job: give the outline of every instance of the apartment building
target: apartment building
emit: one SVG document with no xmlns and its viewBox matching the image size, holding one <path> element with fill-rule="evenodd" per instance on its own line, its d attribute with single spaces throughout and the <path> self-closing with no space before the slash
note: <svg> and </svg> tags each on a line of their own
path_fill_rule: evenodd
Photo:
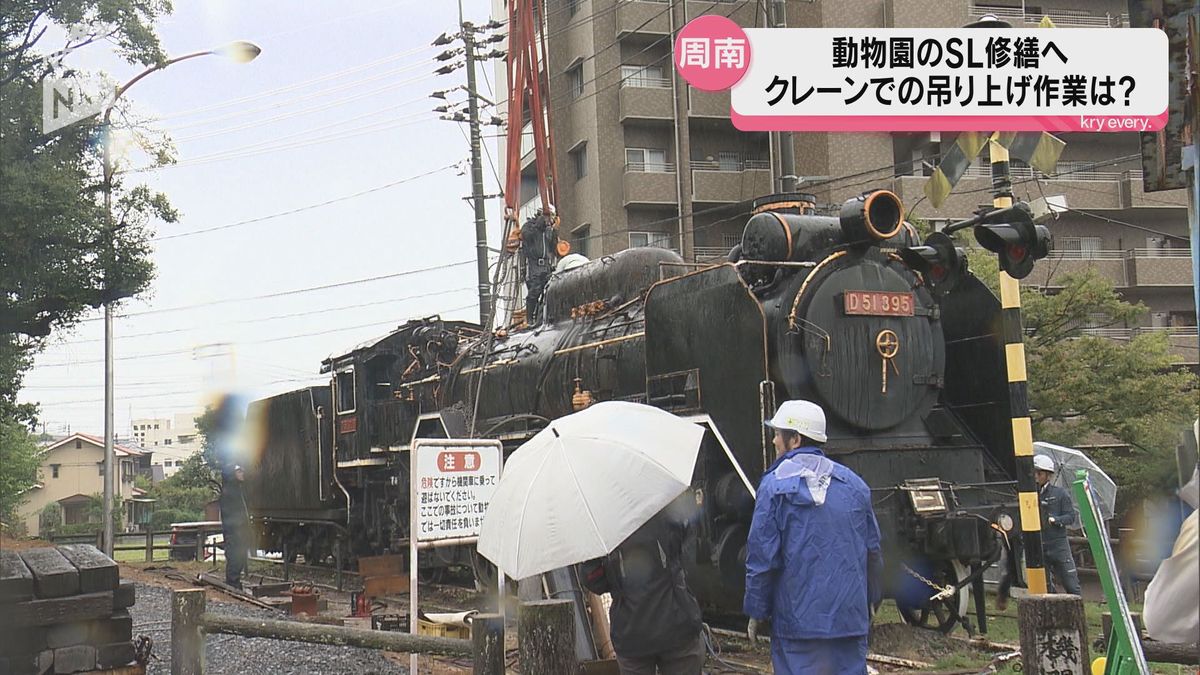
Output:
<svg viewBox="0 0 1200 675">
<path fill-rule="evenodd" d="M 140 447 L 153 451 L 152 466 L 161 466 L 163 479 L 173 475 L 188 457 L 201 450 L 200 436 L 195 423 L 200 413 L 180 413 L 171 418 L 141 418 L 132 420 L 132 438 Z"/>
<path fill-rule="evenodd" d="M 547 37 L 551 111 L 563 228 L 575 251 L 593 257 L 633 246 L 663 246 L 697 262 L 723 256 L 739 239 L 751 199 L 775 191 L 778 157 L 767 134 L 738 132 L 729 121 L 729 93 L 696 91 L 675 77 L 670 55 L 673 30 L 701 14 L 722 14 L 747 27 L 766 26 L 765 3 L 744 0 L 548 0 L 544 25 Z M 1197 365 L 1196 312 L 1192 301 L 1185 190 L 1147 193 L 1142 190 L 1139 137 L 1135 133 L 1068 135 L 1057 178 L 1035 177 L 1028 167 L 1014 166 L 1015 193 L 1020 199 L 1062 194 L 1071 209 L 1052 224 L 1055 251 L 1024 283 L 1054 289 L 1066 272 L 1089 265 L 1111 280 L 1128 300 L 1144 302 L 1151 310 L 1140 325 L 1096 330 L 1119 340 L 1144 330 L 1169 331 L 1181 361 Z M 868 188 L 892 188 L 909 206 L 917 203 L 941 152 L 954 141 L 954 133 L 806 133 L 793 135 L 797 174 L 806 178 L 822 203 L 836 204 Z M 788 0 L 787 24 L 794 27 L 957 27 L 992 13 L 1017 26 L 1034 27 L 1046 15 L 1062 30 L 1085 27 L 1127 28 L 1125 0 L 1049 0 L 1044 3 L 1016 0 L 863 0 L 844 2 Z M 923 201 L 914 215 L 939 222 L 965 217 L 990 200 L 986 152 L 939 210 Z M 534 208 L 536 178 L 531 142 L 522 147 L 524 213 Z M 504 0 L 496 0 L 495 15 L 507 16 Z"/>
</svg>

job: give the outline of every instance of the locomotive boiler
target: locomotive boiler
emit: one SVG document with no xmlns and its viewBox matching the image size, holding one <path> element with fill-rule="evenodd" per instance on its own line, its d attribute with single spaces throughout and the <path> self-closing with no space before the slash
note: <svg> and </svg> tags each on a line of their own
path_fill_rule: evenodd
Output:
<svg viewBox="0 0 1200 675">
<path fill-rule="evenodd" d="M 814 215 L 814 197 L 801 194 L 774 195 L 756 201 L 741 240 L 723 263 L 691 265 L 667 249 L 633 248 L 551 276 L 541 315 L 528 326 L 486 331 L 470 323 L 423 318 L 322 364 L 331 384 L 257 402 L 254 411 L 271 431 L 248 493 L 264 536 L 275 547 L 321 559 L 336 550 L 342 557 L 403 550 L 407 539 L 407 452 L 415 438 L 472 436 L 501 439 L 511 451 L 551 420 L 602 400 L 629 400 L 653 405 L 702 424 L 708 429 L 691 486 L 698 514 L 685 551 L 692 588 L 708 607 L 740 612 L 746 543 L 755 485 L 774 453 L 764 422 L 781 400 L 803 398 L 820 403 L 829 418 L 826 454 L 856 471 L 871 486 L 888 568 L 888 589 L 909 621 L 947 629 L 964 620 L 969 590 L 982 593 L 982 571 L 998 558 L 1014 526 L 1016 508 L 999 304 L 987 288 L 964 269 L 919 273 L 899 252 L 918 243 L 895 194 L 877 190 L 845 202 L 838 217 Z M 447 548 L 429 565 L 480 564 L 469 550 Z"/>
</svg>

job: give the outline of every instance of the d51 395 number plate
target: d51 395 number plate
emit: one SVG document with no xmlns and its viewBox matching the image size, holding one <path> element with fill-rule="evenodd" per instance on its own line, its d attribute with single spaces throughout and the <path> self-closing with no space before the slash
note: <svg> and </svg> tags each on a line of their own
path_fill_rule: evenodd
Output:
<svg viewBox="0 0 1200 675">
<path fill-rule="evenodd" d="M 914 316 L 914 301 L 912 293 L 856 290 L 847 290 L 843 294 L 845 315 L 891 316 Z"/>
</svg>

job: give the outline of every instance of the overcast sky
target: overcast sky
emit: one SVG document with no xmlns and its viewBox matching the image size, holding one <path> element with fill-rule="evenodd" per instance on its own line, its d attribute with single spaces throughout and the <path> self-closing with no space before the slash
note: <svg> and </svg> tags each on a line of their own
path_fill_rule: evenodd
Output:
<svg viewBox="0 0 1200 675">
<path fill-rule="evenodd" d="M 152 115 L 177 144 L 179 165 L 139 175 L 151 186 L 166 193 L 182 214 L 179 223 L 158 226 L 154 257 L 158 273 L 148 296 L 124 304 L 115 323 L 116 430 L 128 436 L 131 418 L 155 417 L 202 409 L 205 397 L 232 374 L 237 390 L 254 397 L 290 390 L 316 380 L 320 361 L 414 317 L 440 313 L 446 317 L 476 319 L 474 262 L 400 277 L 260 299 L 250 298 L 474 260 L 474 244 L 469 175 L 441 169 L 469 157 L 464 126 L 437 119 L 429 93 L 465 83 L 464 70 L 435 77 L 433 38 L 457 29 L 458 7 L 448 0 L 254 1 L 176 2 L 177 12 L 156 27 L 169 55 L 180 55 L 245 38 L 264 49 L 256 61 L 241 65 L 214 56 L 179 63 L 138 82 L 125 96 L 141 115 Z M 69 334 L 56 334 L 26 379 L 21 400 L 41 402 L 41 419 L 51 433 L 103 431 L 103 325 L 98 311 Z M 107 44 L 96 44 L 70 55 L 68 65 L 106 71 L 122 83 L 141 70 L 116 59 Z M 486 23 L 490 9 L 484 0 L 465 0 L 466 19 Z M 500 202 L 487 203 L 492 246 L 498 237 Z M 498 192 L 490 167 L 486 172 L 488 192 Z M 480 84 L 495 71 L 480 67 Z M 170 236 L 221 227 L 209 233 Z"/>
</svg>

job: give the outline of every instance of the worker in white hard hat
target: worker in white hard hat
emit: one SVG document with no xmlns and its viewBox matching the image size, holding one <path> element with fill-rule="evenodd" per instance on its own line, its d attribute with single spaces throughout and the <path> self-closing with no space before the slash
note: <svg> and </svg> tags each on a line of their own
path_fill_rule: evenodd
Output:
<svg viewBox="0 0 1200 675">
<path fill-rule="evenodd" d="M 747 547 L 744 610 L 749 618 L 748 635 L 755 642 L 761 623 L 769 620 L 774 673 L 785 675 L 795 673 L 866 673 L 867 633 L 873 612 L 882 600 L 879 582 L 882 565 L 879 528 L 872 509 L 870 490 L 863 480 L 848 468 L 826 457 L 820 447 L 828 440 L 825 414 L 819 405 L 808 401 L 793 400 L 783 403 L 766 425 L 773 429 L 776 458 L 759 483 Z"/>
<path fill-rule="evenodd" d="M 1039 508 L 1042 522 L 1041 531 L 1044 566 L 1047 572 L 1048 591 L 1055 592 L 1055 584 L 1061 585 L 1068 593 L 1080 595 L 1080 585 L 1077 570 L 1069 545 L 1067 527 L 1079 522 L 1073 502 L 1066 489 L 1052 483 L 1057 468 L 1052 458 L 1044 454 L 1034 456 L 1034 475 L 1039 487 Z"/>
</svg>

